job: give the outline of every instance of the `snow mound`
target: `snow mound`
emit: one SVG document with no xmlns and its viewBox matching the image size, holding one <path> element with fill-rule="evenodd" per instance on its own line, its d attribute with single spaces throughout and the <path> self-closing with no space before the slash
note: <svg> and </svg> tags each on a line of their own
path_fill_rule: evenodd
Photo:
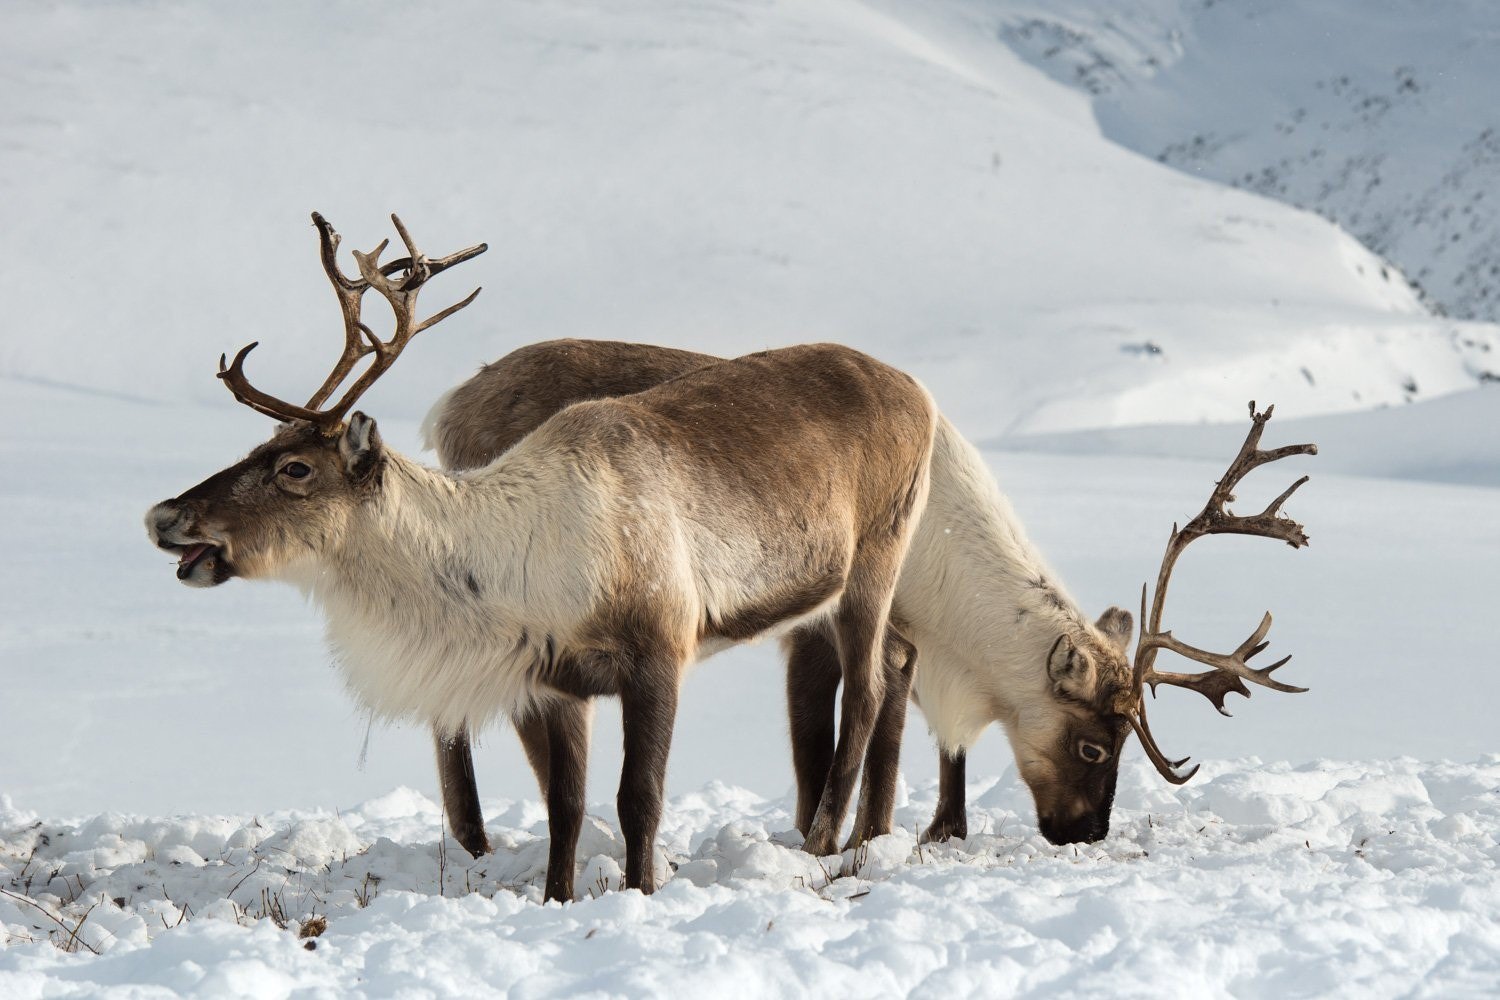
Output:
<svg viewBox="0 0 1500 1000">
<path fill-rule="evenodd" d="M 7 803 L 0 815 L 0 992 L 115 988 L 272 996 L 315 987 L 358 995 L 418 990 L 441 996 L 522 989 L 534 997 L 602 990 L 612 995 L 846 995 L 887 996 L 922 990 L 1009 995 L 1093 991 L 1174 996 L 1395 995 L 1453 995 L 1492 988 L 1500 967 L 1500 754 L 1468 764 L 1392 762 L 1217 763 L 1182 790 L 1164 787 L 1144 762 L 1126 767 L 1121 780 L 1140 789 L 1148 808 L 1117 811 L 1111 836 L 1097 845 L 1053 847 L 1039 836 L 1014 775 L 975 788 L 968 840 L 919 846 L 912 833 L 930 814 L 936 789 L 925 785 L 897 812 L 901 830 L 840 857 L 817 859 L 799 851 L 785 800 L 764 800 L 724 784 L 675 800 L 666 817 L 658 868 L 666 880 L 654 898 L 618 890 L 622 845 L 614 828 L 592 816 L 579 845 L 580 897 L 571 906 L 541 905 L 546 823 L 491 824 L 494 854 L 475 860 L 438 833 L 436 804 L 404 789 L 337 815 L 294 813 L 262 818 L 186 817 L 146 820 L 107 815 L 69 826 L 18 813 Z"/>
</svg>

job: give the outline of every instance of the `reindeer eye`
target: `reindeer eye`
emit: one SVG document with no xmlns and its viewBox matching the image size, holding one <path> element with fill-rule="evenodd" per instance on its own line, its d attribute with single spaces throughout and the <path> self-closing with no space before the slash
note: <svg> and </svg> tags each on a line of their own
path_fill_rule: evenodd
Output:
<svg viewBox="0 0 1500 1000">
<path fill-rule="evenodd" d="M 1078 745 L 1078 752 L 1083 759 L 1090 763 L 1101 763 L 1109 757 L 1109 752 L 1099 745 L 1084 741 L 1080 741 Z"/>
<path fill-rule="evenodd" d="M 290 478 L 300 480 L 305 478 L 310 475 L 312 470 L 306 464 L 296 461 L 292 461 L 284 465 L 280 470 L 281 474 L 288 476 Z"/>
</svg>

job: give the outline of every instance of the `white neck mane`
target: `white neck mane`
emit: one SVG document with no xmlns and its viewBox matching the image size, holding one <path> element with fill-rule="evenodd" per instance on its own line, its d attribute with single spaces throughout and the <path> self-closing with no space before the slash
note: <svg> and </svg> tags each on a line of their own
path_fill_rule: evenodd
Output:
<svg viewBox="0 0 1500 1000">
<path fill-rule="evenodd" d="M 969 747 L 991 721 L 1009 722 L 1039 699 L 1049 698 L 1046 662 L 1054 642 L 1064 633 L 1081 645 L 1093 628 L 1026 536 L 1011 505 L 1001 493 L 979 453 L 944 418 L 939 424 L 933 457 L 932 492 L 904 568 L 896 598 L 897 613 L 919 651 L 915 687 L 923 712 L 945 748 Z"/>
<path fill-rule="evenodd" d="M 539 658 L 552 656 L 572 639 L 571 631 L 598 599 L 598 580 L 590 554 L 609 551 L 586 497 L 574 495 L 572 503 L 547 502 L 560 478 L 502 460 L 477 474 L 451 475 L 428 469 L 388 450 L 377 493 L 351 515 L 356 521 L 320 560 L 299 569 L 292 578 L 326 613 L 328 642 L 353 694 L 379 717 L 417 717 L 450 731 L 521 711 L 539 692 L 529 677 Z"/>
</svg>

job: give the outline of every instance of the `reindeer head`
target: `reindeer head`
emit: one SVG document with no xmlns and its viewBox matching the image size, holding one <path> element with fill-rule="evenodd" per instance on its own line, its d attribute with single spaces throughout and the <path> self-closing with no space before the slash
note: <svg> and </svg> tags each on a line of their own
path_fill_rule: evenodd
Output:
<svg viewBox="0 0 1500 1000">
<path fill-rule="evenodd" d="M 391 217 L 410 255 L 383 265 L 378 260 L 388 240 L 367 254 L 353 253 L 363 277 L 351 280 L 338 269 L 336 254 L 340 236 L 315 212 L 324 268 L 338 296 L 345 323 L 345 348 L 332 372 L 305 406 L 290 404 L 253 388 L 244 374 L 243 363 L 255 344 L 242 348 L 231 365 L 221 356 L 219 375 L 239 402 L 283 422 L 271 439 L 244 458 L 177 497 L 154 506 L 146 515 L 147 532 L 153 544 L 180 557 L 176 576 L 189 586 L 212 587 L 235 576 L 266 577 L 288 574 L 299 563 L 338 547 L 352 512 L 379 484 L 384 454 L 374 420 L 360 413 L 348 414 L 356 400 L 391 366 L 412 337 L 473 302 L 479 291 L 423 321 L 416 321 L 416 294 L 429 277 L 485 251 L 484 243 L 434 261 L 419 252 L 399 218 Z M 395 311 L 395 331 L 388 340 L 379 340 L 361 319 L 361 298 L 374 287 Z M 365 355 L 374 355 L 371 364 L 334 406 L 319 409 Z"/>
<path fill-rule="evenodd" d="M 1250 403 L 1252 429 L 1202 511 L 1180 529 L 1174 524 L 1148 614 L 1146 586 L 1142 587 L 1141 616 L 1145 624 L 1132 661 L 1126 656 L 1133 629 L 1132 615 L 1121 608 L 1110 608 L 1094 625 L 1083 627 L 1078 643 L 1064 634 L 1053 644 L 1046 667 L 1052 698 L 1047 710 L 1016 720 L 1012 735 L 1021 772 L 1033 792 L 1041 831 L 1052 843 L 1093 842 L 1107 835 L 1121 750 L 1132 730 L 1157 770 L 1172 784 L 1185 783 L 1198 769 L 1182 770 L 1188 759 L 1170 760 L 1157 746 L 1146 719 L 1144 688 L 1164 684 L 1188 688 L 1203 694 L 1227 717 L 1223 699 L 1232 692 L 1249 697 L 1246 681 L 1284 692 L 1306 691 L 1274 680 L 1270 674 L 1290 660 L 1289 656 L 1258 670 L 1247 663 L 1265 648 L 1272 617 L 1267 611 L 1257 629 L 1233 653 L 1219 654 L 1191 647 L 1160 628 L 1167 586 L 1178 556 L 1193 540 L 1206 534 L 1229 533 L 1276 538 L 1296 548 L 1309 543 L 1302 526 L 1279 513 L 1281 505 L 1308 479 L 1303 476 L 1255 516 L 1236 516 L 1226 509 L 1240 480 L 1258 466 L 1292 455 L 1317 453 L 1316 445 L 1291 445 L 1269 451 L 1259 450 L 1260 436 L 1275 407 L 1258 414 Z M 1195 674 L 1163 672 L 1153 666 L 1162 648 L 1213 667 L 1211 671 Z"/>
<path fill-rule="evenodd" d="M 1116 689 L 1129 679 L 1128 647 L 1133 625 L 1130 612 L 1111 607 L 1093 624 L 1084 623 L 1074 636 L 1059 636 L 1048 653 L 1046 679 L 1048 697 L 1023 707 L 1007 727 L 1021 774 L 1033 796 L 1042 833 L 1053 843 L 1092 842 L 1106 835 L 1122 746 L 1130 731 L 1127 723 L 1112 712 Z"/>
<path fill-rule="evenodd" d="M 269 441 L 257 447 L 243 460 L 219 472 L 175 498 L 153 506 L 145 518 L 148 534 L 155 545 L 180 557 L 176 576 L 188 586 L 213 587 L 233 577 L 262 578 L 283 576 L 300 562 L 339 545 L 351 512 L 377 481 L 384 454 L 374 420 L 357 412 L 332 436 L 321 426 L 300 420 L 283 424 Z"/>
</svg>

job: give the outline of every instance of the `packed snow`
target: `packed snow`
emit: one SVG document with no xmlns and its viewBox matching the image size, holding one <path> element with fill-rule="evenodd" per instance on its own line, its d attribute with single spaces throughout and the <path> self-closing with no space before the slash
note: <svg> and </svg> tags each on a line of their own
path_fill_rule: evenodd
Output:
<svg viewBox="0 0 1500 1000">
<path fill-rule="evenodd" d="M 1316 215 L 1221 183 L 1233 170 L 1156 156 L 1169 131 L 1220 113 L 1228 98 L 1197 72 L 1230 48 L 1243 5 L 854 0 L 505 4 L 452 0 L 413 10 L 333 5 L 60 4 L 20 0 L 0 40 L 0 218 L 13 248 L 0 277 L 10 319 L 0 343 L 0 680 L 0 996 L 665 995 L 1494 995 L 1500 984 L 1500 767 L 1493 715 L 1500 687 L 1490 620 L 1500 588 L 1500 329 L 1431 314 L 1403 271 L 1436 291 L 1442 214 L 1395 213 L 1399 267 Z M 1271 655 L 1296 654 L 1282 674 L 1311 692 L 1231 701 L 1228 721 L 1186 693 L 1164 692 L 1151 717 L 1164 749 L 1205 761 L 1192 783 L 1167 787 L 1131 746 L 1108 840 L 1059 849 L 1044 842 L 1000 732 L 970 755 L 970 838 L 918 847 L 935 798 L 936 756 L 918 711 L 909 715 L 897 833 L 841 857 L 810 858 L 792 829 L 781 662 L 770 643 L 724 652 L 688 677 L 674 742 L 655 896 L 619 891 L 619 713 L 606 701 L 596 724 L 577 902 L 540 905 L 546 818 L 517 742 L 504 728 L 483 735 L 477 774 L 495 854 L 474 860 L 444 836 L 428 734 L 418 725 L 371 727 L 328 663 L 317 615 L 289 588 L 249 584 L 189 592 L 146 542 L 140 515 L 262 441 L 269 429 L 211 378 L 217 354 L 260 339 L 251 377 L 278 395 L 318 383 L 338 344 L 337 315 L 315 257 L 307 211 L 321 209 L 358 249 L 384 238 L 394 208 L 433 253 L 487 239 L 492 249 L 426 292 L 436 307 L 484 284 L 479 302 L 415 346 L 364 402 L 392 446 L 417 454 L 416 421 L 441 391 L 519 344 L 563 335 L 633 339 L 730 354 L 805 340 L 843 340 L 914 372 L 984 454 L 1040 547 L 1087 610 L 1134 603 L 1173 522 L 1194 514 L 1244 434 L 1246 401 L 1278 404 L 1266 442 L 1318 441 L 1320 456 L 1281 463 L 1314 479 L 1291 502 L 1313 539 L 1305 552 L 1256 540 L 1207 539 L 1184 558 L 1167 616 L 1183 639 L 1229 649 L 1272 609 Z M 1375 19 L 1371 67 L 1430 66 L 1477 13 L 1462 3 L 1418 33 Z M 1054 24 L 1159 62 L 1097 87 L 1072 69 L 1079 46 L 1042 44 Z M 1398 162 L 1445 124 L 1398 108 L 1357 138 Z M 1285 486 L 1279 465 L 1246 482 L 1246 508 Z M 1425 99 L 1465 113 L 1452 84 L 1424 70 Z M 1316 23 L 1348 24 L 1357 0 L 1327 0 Z M 1261 50 L 1242 49 L 1224 71 L 1252 80 Z M 1260 20 L 1282 38 L 1299 23 L 1289 9 Z M 1266 50 L 1265 75 L 1290 63 Z"/>
</svg>

